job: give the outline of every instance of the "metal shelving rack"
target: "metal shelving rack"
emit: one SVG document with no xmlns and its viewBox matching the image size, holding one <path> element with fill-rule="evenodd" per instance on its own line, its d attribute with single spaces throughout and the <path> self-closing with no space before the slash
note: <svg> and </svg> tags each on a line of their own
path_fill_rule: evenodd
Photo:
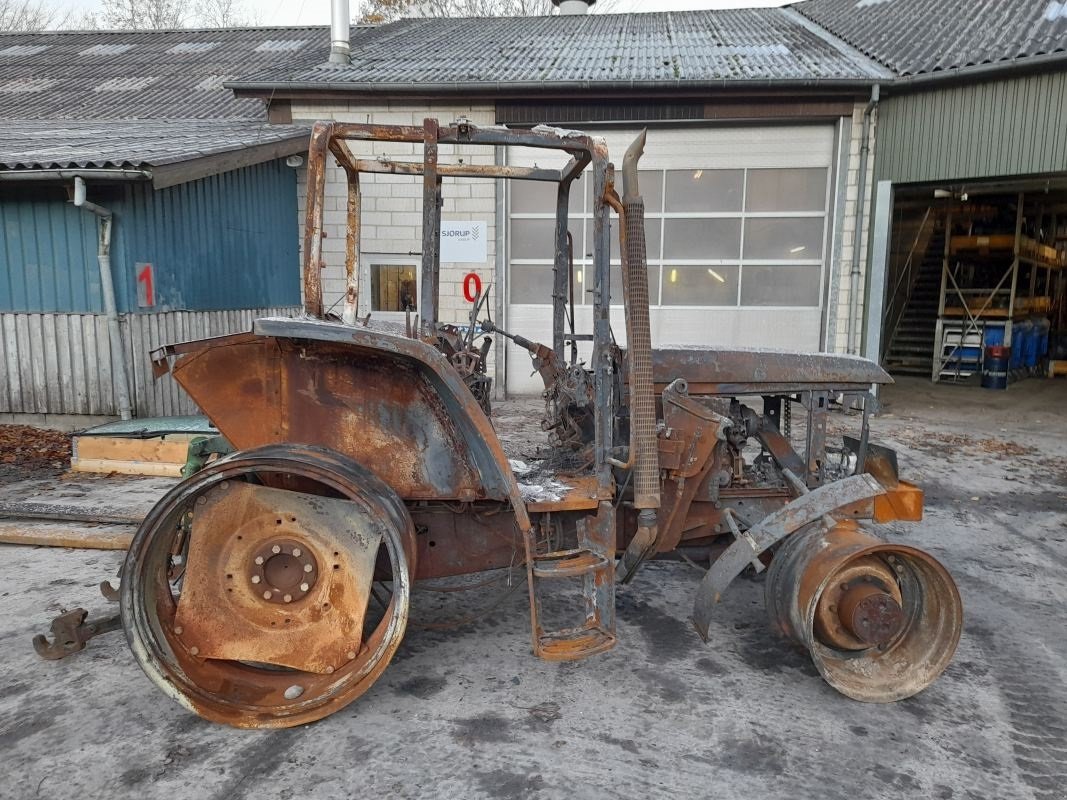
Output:
<svg viewBox="0 0 1067 800">
<path fill-rule="evenodd" d="M 1047 313 L 1053 288 L 1053 273 L 1064 266 L 1063 255 L 1023 235 L 1025 194 L 1018 193 L 1015 234 L 980 236 L 952 236 L 953 209 L 946 211 L 946 231 L 942 275 L 931 377 L 934 382 L 966 380 L 981 370 L 986 327 L 1001 324 L 1004 329 L 1003 345 L 1011 348 L 1013 321 L 1034 313 Z M 972 254 L 971 260 L 1006 261 L 1006 267 L 993 288 L 968 286 L 961 278 L 961 261 L 955 257 L 962 253 Z M 1029 285 L 1026 290 L 1020 287 L 1020 272 L 1023 265 L 1029 268 Z M 1044 271 L 1043 286 L 1039 284 L 1039 274 Z"/>
</svg>

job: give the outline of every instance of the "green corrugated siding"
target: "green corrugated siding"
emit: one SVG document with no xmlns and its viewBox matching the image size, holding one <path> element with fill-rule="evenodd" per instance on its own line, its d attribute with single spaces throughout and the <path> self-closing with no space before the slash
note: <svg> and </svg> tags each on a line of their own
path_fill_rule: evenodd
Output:
<svg viewBox="0 0 1067 800">
<path fill-rule="evenodd" d="M 1067 71 L 1063 71 L 885 97 L 879 109 L 875 167 L 877 179 L 903 183 L 991 178 L 1067 171 Z"/>
</svg>

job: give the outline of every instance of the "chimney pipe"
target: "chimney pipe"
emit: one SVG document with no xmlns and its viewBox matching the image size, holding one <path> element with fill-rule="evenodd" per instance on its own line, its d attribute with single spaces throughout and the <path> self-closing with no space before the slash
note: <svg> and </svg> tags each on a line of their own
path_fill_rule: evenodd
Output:
<svg viewBox="0 0 1067 800">
<path fill-rule="evenodd" d="M 553 4 L 559 8 L 561 16 L 566 15 L 584 15 L 589 13 L 589 9 L 596 3 L 596 0 L 552 0 Z"/>
<path fill-rule="evenodd" d="M 351 19 L 348 0 L 331 0 L 331 45 L 329 61 L 333 63 L 350 64 L 350 23 Z"/>
</svg>

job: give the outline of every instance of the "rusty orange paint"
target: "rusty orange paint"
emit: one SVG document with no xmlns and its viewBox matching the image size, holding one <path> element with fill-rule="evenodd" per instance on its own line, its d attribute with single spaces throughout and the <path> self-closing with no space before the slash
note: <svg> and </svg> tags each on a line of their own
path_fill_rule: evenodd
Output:
<svg viewBox="0 0 1067 800">
<path fill-rule="evenodd" d="M 896 486 L 887 489 L 886 493 L 874 499 L 874 522 L 883 523 L 894 521 L 919 521 L 923 520 L 924 493 L 922 489 L 913 483 L 901 480 Z"/>
</svg>

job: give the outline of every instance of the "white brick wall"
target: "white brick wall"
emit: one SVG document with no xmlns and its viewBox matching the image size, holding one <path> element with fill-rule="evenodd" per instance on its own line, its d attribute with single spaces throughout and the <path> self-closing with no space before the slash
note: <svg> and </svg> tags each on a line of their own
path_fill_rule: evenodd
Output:
<svg viewBox="0 0 1067 800">
<path fill-rule="evenodd" d="M 361 257 L 365 264 L 367 255 L 405 255 L 422 250 L 421 177 L 366 175 L 361 176 L 362 214 Z M 442 263 L 439 319 L 445 322 L 467 323 L 469 305 L 463 298 L 462 281 L 467 272 L 478 272 L 484 286 L 495 282 L 496 194 L 493 180 L 444 179 L 442 221 L 482 220 L 488 223 L 488 252 L 485 264 Z M 293 104 L 293 121 L 334 120 L 344 122 L 420 125 L 427 116 L 437 118 L 443 125 L 463 116 L 478 125 L 494 125 L 495 113 L 492 105 L 386 103 L 377 105 L 334 102 L 322 104 Z M 323 280 L 324 304 L 328 308 L 344 296 L 344 257 L 346 176 L 331 158 L 326 187 L 324 259 L 326 263 Z M 422 146 L 380 142 L 368 143 L 352 141 L 349 146 L 357 156 L 388 156 L 400 160 L 419 160 Z M 481 146 L 441 146 L 441 163 L 494 164 L 494 149 Z M 303 227 L 307 176 L 301 173 L 298 182 L 300 218 Z M 369 310 L 365 298 L 361 297 L 362 312 Z"/>
<path fill-rule="evenodd" d="M 857 200 L 859 192 L 859 169 L 861 154 L 864 102 L 854 105 L 848 150 L 845 197 L 842 216 L 836 223 L 840 244 L 837 261 L 833 266 L 830 298 L 833 305 L 828 311 L 829 348 L 835 352 L 849 351 L 848 322 L 850 303 L 850 277 L 855 246 Z M 865 218 L 862 239 L 860 243 L 859 314 L 853 337 L 854 349 L 859 352 L 864 324 L 864 294 L 867 266 L 867 250 L 871 226 L 870 215 L 873 191 L 877 111 L 872 116 L 870 131 L 870 145 L 863 203 Z"/>
</svg>

